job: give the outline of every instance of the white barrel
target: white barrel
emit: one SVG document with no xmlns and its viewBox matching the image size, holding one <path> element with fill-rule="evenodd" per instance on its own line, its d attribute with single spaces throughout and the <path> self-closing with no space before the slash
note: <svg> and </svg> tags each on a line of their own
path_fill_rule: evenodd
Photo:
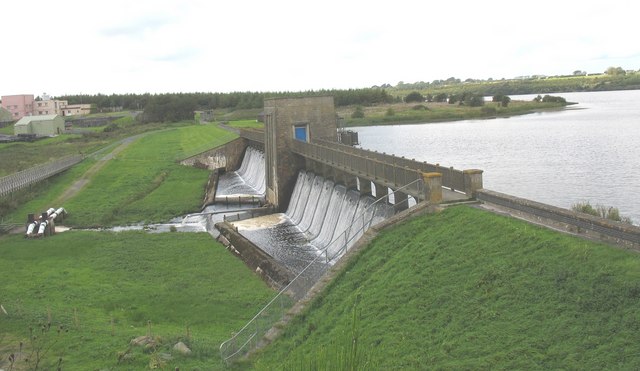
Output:
<svg viewBox="0 0 640 371">
<path fill-rule="evenodd" d="M 38 231 L 38 235 L 43 235 L 46 227 L 48 223 L 47 222 L 47 221 L 41 223 Z"/>
<path fill-rule="evenodd" d="M 35 222 L 30 223 L 28 226 L 26 234 L 29 235 L 31 235 L 33 232 L 37 224 L 37 222 L 33 221 Z"/>
</svg>

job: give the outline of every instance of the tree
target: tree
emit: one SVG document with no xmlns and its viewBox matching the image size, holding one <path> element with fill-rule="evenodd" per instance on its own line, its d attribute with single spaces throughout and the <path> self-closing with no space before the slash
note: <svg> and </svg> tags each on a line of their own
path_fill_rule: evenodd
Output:
<svg viewBox="0 0 640 371">
<path fill-rule="evenodd" d="M 612 76 L 622 76 L 626 75 L 626 71 L 621 67 L 609 67 L 605 72 L 605 74 Z"/>
<path fill-rule="evenodd" d="M 410 93 L 405 97 L 405 102 L 408 103 L 417 102 L 415 103 L 420 103 L 425 101 L 425 99 L 423 95 L 418 92 L 415 91 Z"/>
<path fill-rule="evenodd" d="M 446 93 L 438 93 L 433 97 L 433 101 L 436 102 L 440 103 L 442 102 L 446 102 L 448 97 Z"/>
<path fill-rule="evenodd" d="M 492 101 L 500 103 L 502 107 L 507 107 L 511 100 L 512 99 L 508 96 L 503 94 L 497 94 L 492 97 Z"/>
</svg>

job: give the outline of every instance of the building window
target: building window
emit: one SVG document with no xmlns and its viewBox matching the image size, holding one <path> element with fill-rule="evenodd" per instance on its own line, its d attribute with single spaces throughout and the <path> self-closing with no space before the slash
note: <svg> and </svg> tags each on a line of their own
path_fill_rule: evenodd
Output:
<svg viewBox="0 0 640 371">
<path fill-rule="evenodd" d="M 299 141 L 308 142 L 308 124 L 306 123 L 302 123 L 298 124 L 294 124 L 294 138 Z"/>
</svg>

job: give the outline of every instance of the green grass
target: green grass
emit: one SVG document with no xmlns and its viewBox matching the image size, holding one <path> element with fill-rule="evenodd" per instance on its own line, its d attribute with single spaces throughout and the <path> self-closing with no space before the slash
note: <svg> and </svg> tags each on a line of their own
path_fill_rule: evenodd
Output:
<svg viewBox="0 0 640 371">
<path fill-rule="evenodd" d="M 90 181 L 80 193 L 63 205 L 52 204 L 80 173 L 73 171 L 69 177 L 64 177 L 61 183 L 52 185 L 50 190 L 9 215 L 8 220 L 22 222 L 28 213 L 39 213 L 46 208 L 64 206 L 70 214 L 67 224 L 78 227 L 87 227 L 120 225 L 166 221 L 170 218 L 198 210 L 201 205 L 203 190 L 208 178 L 208 171 L 179 165 L 176 160 L 189 154 L 217 146 L 235 138 L 235 135 L 211 125 L 205 126 L 200 125 L 174 128 L 152 133 L 139 139 L 105 165 Z"/>
<path fill-rule="evenodd" d="M 263 128 L 264 124 L 254 119 L 252 120 L 240 120 L 232 121 L 228 122 L 228 125 L 232 127 L 241 128 Z"/>
<path fill-rule="evenodd" d="M 44 358 L 44 369 L 54 369 L 53 364 L 62 356 L 64 370 L 144 370 L 159 353 L 173 353 L 173 359 L 164 365 L 165 369 L 210 370 L 223 368 L 218 353 L 218 346 L 235 330 L 243 326 L 274 293 L 238 259 L 207 234 L 178 233 L 148 234 L 141 232 L 66 232 L 42 239 L 25 239 L 20 235 L 0 237 L 0 302 L 9 315 L 0 312 L 0 368 L 9 369 L 5 362 L 10 353 L 17 353 L 21 340 L 29 351 L 29 327 L 35 327 L 43 348 L 53 346 Z M 118 356 L 128 351 L 130 339 L 150 333 L 160 341 L 155 349 L 132 348 L 126 358 L 118 364 Z M 177 355 L 170 348 L 181 339 L 194 351 L 191 357 Z M 51 322 L 54 329 L 61 325 L 69 331 L 58 334 L 53 331 L 41 333 L 39 324 Z"/>
<path fill-rule="evenodd" d="M 72 155 L 76 155 L 95 146 L 95 143 L 78 142 L 80 135 L 61 135 L 56 137 L 39 140 L 32 142 L 19 142 L 0 144 L 0 177 L 8 175 L 40 164 L 59 159 L 66 156 Z"/>
<path fill-rule="evenodd" d="M 310 309 L 296 318 L 281 338 L 261 353 L 254 362 L 257 369 L 281 369 L 333 346 L 351 332 L 353 304 L 357 302 L 360 311 L 359 328 L 359 349 L 379 369 L 640 369 L 640 354 L 637 345 L 640 341 L 640 258 L 638 254 L 568 236 L 519 221 L 468 207 L 456 207 L 437 214 L 415 218 L 380 234 L 374 242 L 338 276 L 328 289 L 313 302 Z"/>
<path fill-rule="evenodd" d="M 21 223 L 26 222 L 28 213 L 38 214 L 52 207 L 56 208 L 65 205 L 54 205 L 52 202 L 57 196 L 61 194 L 96 162 L 90 159 L 85 160 L 64 172 L 18 191 L 11 194 L 4 198 L 0 198 L 0 219 L 15 223 Z"/>
<path fill-rule="evenodd" d="M 13 125 L 10 125 L 0 128 L 0 134 L 11 135 L 15 134 L 14 133 L 14 129 Z"/>
</svg>

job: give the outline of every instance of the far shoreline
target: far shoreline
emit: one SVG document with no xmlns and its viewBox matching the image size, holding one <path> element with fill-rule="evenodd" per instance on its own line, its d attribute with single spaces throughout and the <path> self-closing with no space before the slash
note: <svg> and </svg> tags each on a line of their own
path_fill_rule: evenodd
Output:
<svg viewBox="0 0 640 371">
<path fill-rule="evenodd" d="M 532 107 L 520 110 L 516 109 L 507 109 L 502 111 L 485 113 L 481 110 L 477 110 L 478 107 L 462 107 L 455 105 L 443 104 L 431 105 L 431 107 L 446 107 L 451 110 L 455 111 L 448 117 L 431 117 L 426 116 L 420 117 L 408 117 L 404 119 L 397 117 L 392 118 L 379 113 L 385 110 L 396 109 L 401 105 L 397 104 L 390 104 L 375 106 L 375 112 L 370 117 L 366 117 L 362 119 L 344 119 L 344 129 L 369 126 L 392 126 L 418 124 L 428 124 L 445 123 L 469 120 L 486 120 L 526 115 L 536 113 L 578 109 L 586 109 L 581 107 L 570 107 L 579 104 L 578 102 L 569 102 L 561 104 L 547 104 L 543 107 Z M 513 101 L 514 104 L 525 104 L 530 105 L 530 102 L 522 101 Z M 344 114 L 348 113 L 349 109 L 342 109 L 340 113 Z M 367 107 L 366 109 L 373 111 L 372 107 Z M 407 104 L 403 104 L 406 112 Z M 493 105 L 487 105 L 487 107 L 493 107 Z"/>
</svg>

